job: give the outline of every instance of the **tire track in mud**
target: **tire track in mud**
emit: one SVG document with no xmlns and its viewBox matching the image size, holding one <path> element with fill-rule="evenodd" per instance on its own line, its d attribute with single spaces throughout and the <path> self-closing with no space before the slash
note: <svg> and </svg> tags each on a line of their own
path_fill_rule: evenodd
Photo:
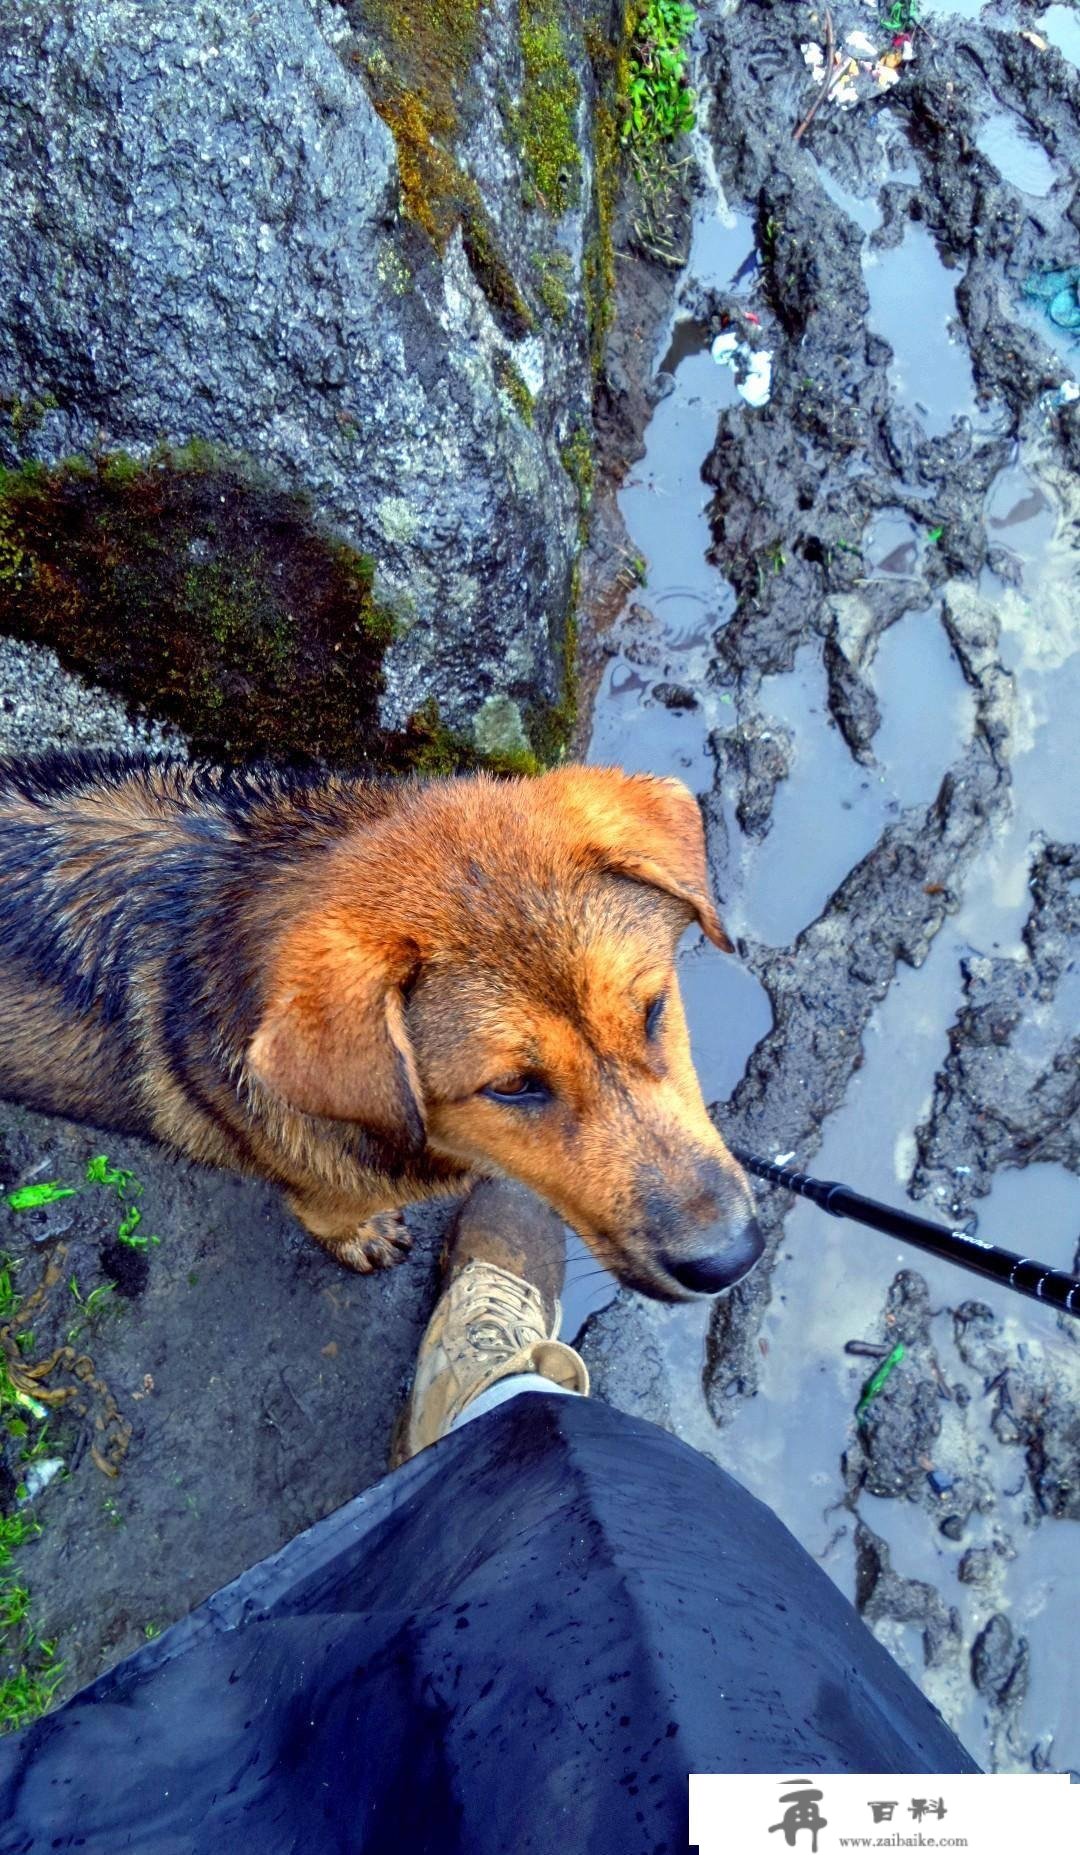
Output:
<svg viewBox="0 0 1080 1855">
<path fill-rule="evenodd" d="M 1073 976 L 1080 964 L 1070 809 L 1050 788 L 1080 778 L 1076 741 L 1063 724 L 1077 647 L 1080 417 L 1055 391 L 1079 364 L 1022 296 L 1030 275 L 1075 261 L 1080 217 L 1080 74 L 1018 34 L 1033 12 L 987 24 L 933 18 L 885 104 L 820 114 L 800 144 L 790 136 L 809 99 L 799 42 L 813 37 L 812 7 L 746 0 L 707 19 L 700 65 L 712 164 L 729 204 L 752 222 L 756 255 L 752 287 L 683 280 L 675 316 L 701 348 L 724 330 L 772 353 L 773 399 L 762 411 L 725 406 L 702 475 L 711 488 L 712 561 L 730 585 L 732 608 L 701 679 L 678 667 L 716 760 L 716 785 L 703 799 L 714 883 L 744 929 L 738 952 L 765 990 L 774 1019 L 717 1119 L 727 1136 L 761 1153 L 792 1152 L 809 1168 L 856 1097 L 870 1033 L 910 970 L 933 958 L 937 1045 L 919 1028 L 928 1096 L 910 1121 L 866 1136 L 913 1192 L 958 1221 L 998 1185 L 998 1169 L 1049 1160 L 1080 1174 Z M 827 1567 L 986 1763 L 1017 1768 L 1076 1762 L 1080 1751 L 1049 1614 L 1071 1598 L 1055 1530 L 1040 1520 L 1072 1517 L 1080 1474 L 1080 1336 L 1036 1314 L 1022 1320 L 964 1276 L 902 1270 L 888 1293 L 889 1251 L 850 1252 L 860 1294 L 783 1249 L 789 1200 L 761 1193 L 768 1254 L 756 1273 L 715 1306 L 705 1342 L 703 1421 L 685 1384 L 696 1327 L 625 1302 L 594 1319 L 584 1345 L 603 1394 L 665 1422 L 742 1474 L 761 1456 L 755 1487 L 805 1539 L 823 1524 L 819 1469 L 833 1451 Z M 771 715 L 769 679 L 792 672 L 798 650 L 820 663 L 830 714 L 854 763 L 880 779 L 880 723 L 892 693 L 874 685 L 879 643 L 908 614 L 935 612 L 973 700 L 973 727 L 928 805 L 890 808 L 873 842 L 786 946 L 771 944 L 754 919 L 753 875 L 782 797 L 800 781 L 801 730 Z M 882 1340 L 907 1331 L 910 1356 L 860 1427 L 843 1414 L 845 1366 L 815 1351 L 835 1301 L 831 1346 L 838 1357 L 854 1307 Z M 1008 184 L 979 146 L 988 122 L 1005 111 L 1047 151 L 1053 182 L 1037 197 Z M 814 1459 L 793 1491 L 763 1445 L 771 1422 L 810 1437 Z M 640 603 L 612 635 L 628 659 L 674 676 Z M 1050 498 L 1053 536 L 1025 543 L 1022 515 L 988 519 L 1015 475 L 1017 510 Z M 1036 772 L 1040 733 L 1066 751 L 1066 765 Z M 838 36 L 868 19 L 854 2 L 833 8 Z M 1037 1235 L 1047 1188 L 1030 1173 L 1030 1227 Z M 816 1295 L 814 1340 L 803 1336 L 798 1294 Z M 1039 643 L 1041 625 L 1060 634 L 1056 662 Z M 840 825 L 823 791 L 819 832 Z M 790 880 L 816 861 L 810 836 Z M 828 1395 L 800 1408 L 822 1372 Z"/>
</svg>

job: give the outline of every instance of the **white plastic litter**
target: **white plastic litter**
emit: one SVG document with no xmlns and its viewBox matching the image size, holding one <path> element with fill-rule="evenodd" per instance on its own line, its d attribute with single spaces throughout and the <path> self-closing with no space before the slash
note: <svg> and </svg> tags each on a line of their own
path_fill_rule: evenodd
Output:
<svg viewBox="0 0 1080 1855">
<path fill-rule="evenodd" d="M 771 394 L 772 351 L 754 350 L 733 331 L 727 331 L 714 338 L 710 352 L 715 363 L 732 368 L 735 373 L 737 390 L 748 405 L 758 409 L 768 404 Z"/>
<path fill-rule="evenodd" d="M 24 1504 L 36 1498 L 63 1469 L 65 1465 L 62 1458 L 50 1458 L 32 1463 L 27 1467 L 23 1480 L 25 1493 L 20 1500 L 20 1504 Z"/>
<path fill-rule="evenodd" d="M 733 365 L 735 357 L 740 347 L 744 346 L 737 334 L 733 331 L 727 331 L 716 336 L 711 346 L 711 356 L 718 365 Z"/>
<path fill-rule="evenodd" d="M 753 407 L 758 408 L 768 403 L 771 395 L 771 378 L 772 356 L 771 351 L 759 350 L 750 352 L 749 368 L 746 379 L 741 383 L 737 382 L 738 389 L 746 402 Z"/>
<path fill-rule="evenodd" d="M 901 68 L 915 60 L 915 45 L 911 32 L 887 35 L 885 46 L 876 45 L 869 33 L 855 28 L 846 34 L 842 47 L 834 49 L 831 72 L 826 73 L 826 57 L 822 46 L 814 41 L 800 42 L 800 50 L 809 75 L 826 92 L 820 101 L 846 112 L 899 83 Z M 878 0 L 868 0 L 868 4 L 876 7 Z"/>
</svg>

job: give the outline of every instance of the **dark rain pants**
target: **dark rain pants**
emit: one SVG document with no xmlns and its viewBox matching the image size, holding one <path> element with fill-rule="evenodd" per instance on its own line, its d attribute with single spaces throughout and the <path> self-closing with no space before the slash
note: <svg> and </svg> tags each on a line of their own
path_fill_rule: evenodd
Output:
<svg viewBox="0 0 1080 1855">
<path fill-rule="evenodd" d="M 468 1424 L 259 1564 L 58 1710 L 0 1745 L 1 1855 L 77 1850 L 92 1855 L 504 1855 L 658 1855 L 686 1851 L 689 1772 L 964 1772 L 976 1769 L 958 1741 L 775 1515 L 707 1459 L 653 1426 L 581 1397 L 523 1395 Z"/>
</svg>

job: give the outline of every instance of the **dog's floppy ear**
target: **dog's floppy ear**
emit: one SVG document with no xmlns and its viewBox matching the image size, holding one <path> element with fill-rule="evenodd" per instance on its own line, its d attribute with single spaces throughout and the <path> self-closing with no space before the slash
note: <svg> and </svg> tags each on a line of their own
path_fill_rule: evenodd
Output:
<svg viewBox="0 0 1080 1855">
<path fill-rule="evenodd" d="M 698 803 L 688 788 L 678 779 L 626 774 L 615 769 L 565 768 L 553 777 L 565 782 L 563 798 L 569 800 L 588 851 L 596 856 L 599 866 L 658 888 L 688 903 L 707 937 L 723 951 L 733 951 L 709 892 L 703 823 Z"/>
<path fill-rule="evenodd" d="M 274 1097 L 300 1112 L 359 1124 L 399 1146 L 418 1149 L 425 1140 L 422 1096 L 404 1018 L 403 988 L 415 972 L 419 957 L 415 946 L 365 939 L 354 920 L 322 917 L 294 928 L 281 948 L 261 1021 L 247 1051 L 246 1068 Z"/>
</svg>

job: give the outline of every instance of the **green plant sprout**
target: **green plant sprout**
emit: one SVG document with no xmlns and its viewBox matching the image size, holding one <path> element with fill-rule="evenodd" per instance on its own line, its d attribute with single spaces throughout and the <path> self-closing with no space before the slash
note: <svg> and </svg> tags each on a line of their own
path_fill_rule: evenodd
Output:
<svg viewBox="0 0 1080 1855">
<path fill-rule="evenodd" d="M 918 0 L 892 0 L 882 14 L 881 23 L 885 28 L 895 33 L 911 31 L 918 23 L 919 8 Z"/>
<path fill-rule="evenodd" d="M 117 1232 L 117 1240 L 129 1248 L 145 1251 L 150 1245 L 160 1245 L 160 1239 L 156 1234 L 135 1234 L 137 1227 L 141 1222 L 141 1214 L 137 1207 L 132 1205 L 127 1210 Z"/>
<path fill-rule="evenodd" d="M 867 1407 L 879 1394 L 895 1368 L 904 1357 L 905 1349 L 903 1343 L 898 1343 L 867 1380 L 863 1387 L 856 1409 L 856 1418 L 861 1417 Z"/>
<path fill-rule="evenodd" d="M 30 1605 L 30 1593 L 28 1587 L 10 1579 L 0 1580 L 0 1634 L 16 1628 L 23 1624 L 28 1618 Z"/>
<path fill-rule="evenodd" d="M 13 1272 L 18 1266 L 15 1259 L 6 1253 L 0 1251 L 0 1320 L 10 1318 L 17 1311 L 21 1298 L 15 1286 Z"/>
<path fill-rule="evenodd" d="M 687 42 L 696 20 L 694 9 L 678 0 L 651 0 L 637 21 L 631 46 L 626 101 L 626 115 L 621 132 L 624 145 L 637 157 L 646 157 L 662 143 L 669 142 L 693 127 L 695 119 L 695 98 L 685 79 L 688 51 Z"/>
<path fill-rule="evenodd" d="M 0 1683 L 0 1732 L 15 1731 L 37 1718 L 48 1709 L 63 1676 L 64 1664 L 56 1660 L 56 1642 L 32 1637 L 24 1650 L 24 1657 L 15 1674 Z M 26 1657 L 35 1656 L 38 1666 L 28 1666 Z"/>
<path fill-rule="evenodd" d="M 10 1569 L 14 1554 L 43 1531 L 40 1521 L 32 1514 L 16 1512 L 0 1515 L 0 1666 L 10 1670 L 0 1681 L 0 1733 L 19 1729 L 48 1709 L 63 1676 L 64 1665 L 56 1659 L 56 1643 L 39 1638 L 31 1617 L 30 1587 Z M 36 1399 L 16 1388 L 5 1356 L 0 1352 L 0 1419 L 7 1434 L 19 1446 L 19 1463 L 30 1463 L 46 1454 L 49 1425 L 47 1409 Z M 15 1260 L 0 1253 L 0 1318 L 16 1318 L 23 1299 L 14 1285 Z M 16 1483 L 16 1498 L 26 1498 L 26 1483 Z M 39 1427 L 32 1441 L 29 1418 L 33 1418 Z"/>
<path fill-rule="evenodd" d="M 61 1199 L 76 1195 L 75 1188 L 68 1187 L 56 1181 L 49 1181 L 18 1188 L 4 1195 L 4 1200 L 12 1210 L 17 1211 L 36 1209 Z"/>
<path fill-rule="evenodd" d="M 131 1169 L 112 1165 L 106 1154 L 99 1154 L 89 1160 L 85 1169 L 85 1182 L 114 1190 L 123 1204 L 129 1196 L 142 1196 L 143 1186 Z M 20 1187 L 4 1195 L 4 1200 L 13 1211 L 33 1209 L 76 1194 L 78 1189 L 55 1181 Z M 117 1240 L 129 1248 L 143 1250 L 160 1243 L 160 1237 L 150 1234 L 135 1234 L 143 1216 L 136 1206 L 127 1204 L 117 1232 Z M 4 1258 L 7 1268 L 7 1277 L 0 1266 L 0 1316 L 4 1313 L 5 1299 L 11 1296 L 10 1259 Z M 76 1287 L 71 1290 L 81 1302 Z"/>
<path fill-rule="evenodd" d="M 84 1296 L 79 1287 L 76 1277 L 73 1273 L 67 1285 L 80 1310 L 79 1316 L 67 1331 L 68 1344 L 73 1344 L 94 1318 L 108 1310 L 113 1304 L 114 1285 L 110 1282 L 101 1283 Z"/>
<path fill-rule="evenodd" d="M 101 1154 L 92 1158 L 87 1164 L 85 1171 L 86 1180 L 91 1183 L 97 1183 L 116 1189 L 118 1195 L 122 1200 L 126 1191 L 133 1188 L 135 1195 L 140 1195 L 143 1189 L 141 1183 L 137 1181 L 132 1170 L 111 1165 L 106 1155 Z"/>
<path fill-rule="evenodd" d="M 40 1522 L 32 1517 L 14 1514 L 0 1516 L 0 1568 L 9 1563 L 14 1550 L 23 1545 L 30 1539 L 38 1536 L 43 1531 Z"/>
</svg>

